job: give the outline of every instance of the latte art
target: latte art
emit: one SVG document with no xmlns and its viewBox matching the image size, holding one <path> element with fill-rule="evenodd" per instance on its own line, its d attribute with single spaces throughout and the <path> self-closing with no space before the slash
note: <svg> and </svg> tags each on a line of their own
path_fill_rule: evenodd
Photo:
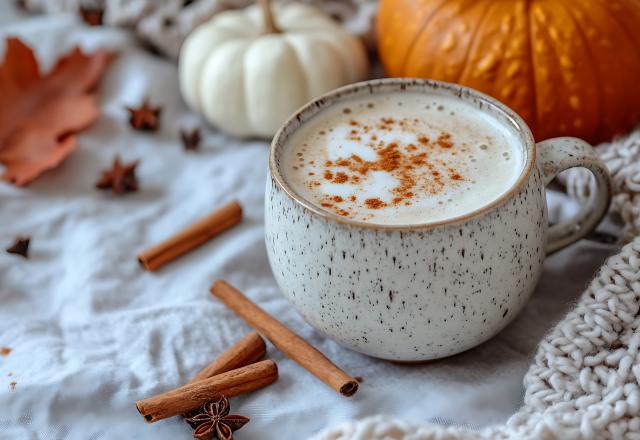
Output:
<svg viewBox="0 0 640 440">
<path fill-rule="evenodd" d="M 489 204 L 514 185 L 523 168 L 523 156 L 519 142 L 510 130 L 468 103 L 446 96 L 411 93 L 390 93 L 339 103 L 321 111 L 292 136 L 284 151 L 284 177 L 302 197 L 325 210 L 346 218 L 372 223 L 401 225 L 440 221 L 464 215 Z"/>
</svg>

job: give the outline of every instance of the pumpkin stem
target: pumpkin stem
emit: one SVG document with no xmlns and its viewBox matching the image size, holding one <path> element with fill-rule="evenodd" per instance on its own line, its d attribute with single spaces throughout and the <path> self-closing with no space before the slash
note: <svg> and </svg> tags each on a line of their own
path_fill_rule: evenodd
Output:
<svg viewBox="0 0 640 440">
<path fill-rule="evenodd" d="M 265 33 L 281 33 L 281 30 L 277 26 L 275 22 L 273 14 L 270 0 L 257 0 L 262 10 L 264 19 L 265 29 Z"/>
</svg>

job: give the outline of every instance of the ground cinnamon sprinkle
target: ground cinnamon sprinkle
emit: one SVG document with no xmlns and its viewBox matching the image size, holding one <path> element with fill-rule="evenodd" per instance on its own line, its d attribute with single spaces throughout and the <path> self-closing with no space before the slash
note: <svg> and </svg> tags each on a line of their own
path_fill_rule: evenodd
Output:
<svg viewBox="0 0 640 440">
<path fill-rule="evenodd" d="M 395 122 L 394 118 L 388 117 L 382 117 L 380 121 L 377 126 L 379 129 L 384 130 L 390 131 L 394 127 L 392 127 Z"/>
<path fill-rule="evenodd" d="M 416 165 L 425 165 L 426 163 L 427 154 L 426 153 L 422 153 L 411 157 L 410 159 L 413 164 Z"/>
<path fill-rule="evenodd" d="M 332 161 L 325 161 L 324 179 L 337 184 L 357 184 L 371 172 L 380 171 L 387 172 L 400 183 L 392 189 L 393 197 L 390 202 L 377 198 L 366 198 L 362 204 L 369 209 L 380 209 L 392 205 L 411 205 L 416 194 L 435 194 L 445 188 L 448 178 L 450 182 L 464 180 L 461 173 L 440 157 L 430 157 L 436 147 L 447 149 L 453 148 L 455 145 L 451 133 L 443 132 L 433 142 L 425 134 L 416 133 L 417 143 L 409 143 L 402 145 L 397 142 L 388 142 L 380 141 L 374 132 L 366 144 L 377 153 L 377 159 L 373 161 L 364 160 L 361 156 L 355 154 Z M 337 206 L 347 201 L 357 202 L 356 194 L 346 196 L 328 196 L 320 205 L 326 208 L 330 208 L 339 215 L 351 216 L 345 205 Z M 406 127 L 402 130 L 408 130 L 412 120 L 397 120 L 391 117 L 381 117 L 373 127 L 384 130 L 391 130 L 399 126 Z M 360 129 L 366 130 L 370 127 L 352 118 L 349 125 L 358 129 L 350 129 L 347 139 L 360 142 Z M 313 181 L 309 185 L 319 186 L 321 182 Z"/>
<path fill-rule="evenodd" d="M 378 209 L 383 208 L 387 206 L 387 203 L 378 198 L 369 198 L 365 200 L 365 202 L 366 206 L 371 209 Z"/>
<path fill-rule="evenodd" d="M 344 183 L 348 181 L 349 179 L 347 175 L 343 172 L 337 172 L 333 181 L 335 183 Z"/>
<path fill-rule="evenodd" d="M 448 149 L 453 147 L 454 145 L 451 139 L 451 135 L 448 133 L 442 133 L 438 138 L 436 141 L 437 145 L 443 148 L 447 148 Z"/>
<path fill-rule="evenodd" d="M 395 170 L 399 168 L 400 164 L 401 157 L 401 153 L 398 149 L 397 143 L 393 142 L 378 152 L 380 158 L 378 162 L 380 169 L 384 171 L 390 172 Z"/>
</svg>

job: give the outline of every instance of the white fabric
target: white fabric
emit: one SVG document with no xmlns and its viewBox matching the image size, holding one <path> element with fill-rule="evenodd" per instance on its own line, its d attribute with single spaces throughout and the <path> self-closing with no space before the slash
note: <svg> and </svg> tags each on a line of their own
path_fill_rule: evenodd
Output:
<svg viewBox="0 0 640 440">
<path fill-rule="evenodd" d="M 266 143 L 228 138 L 211 129 L 205 130 L 200 152 L 184 152 L 178 139 L 180 127 L 203 124 L 197 116 L 187 111 L 178 94 L 176 65 L 138 49 L 135 39 L 122 30 L 84 27 L 71 17 L 33 18 L 1 27 L 0 36 L 18 35 L 33 47 L 46 67 L 76 43 L 88 49 L 108 45 L 121 53 L 105 75 L 99 90 L 102 115 L 92 127 L 80 135 L 78 149 L 60 166 L 22 190 L 0 182 L 0 243 L 6 248 L 17 234 L 32 235 L 30 260 L 0 252 L 0 345 L 14 350 L 0 361 L 0 439 L 54 438 L 63 439 L 189 439 L 190 429 L 179 417 L 147 425 L 135 410 L 134 401 L 182 384 L 250 329 L 207 293 L 214 278 L 225 278 L 304 337 L 351 374 L 364 377 L 360 392 L 353 399 L 344 399 L 270 346 L 268 355 L 279 364 L 280 380 L 269 388 L 231 400 L 233 411 L 253 419 L 237 436 L 243 439 L 301 439 L 342 421 L 381 413 L 418 423 L 429 421 L 477 428 L 504 421 L 522 404 L 522 379 L 539 340 L 568 309 L 613 247 L 584 241 L 550 258 L 536 293 L 519 317 L 494 339 L 462 355 L 424 365 L 402 366 L 372 359 L 347 350 L 326 339 L 307 326 L 279 292 L 270 273 L 263 241 L 262 211 L 267 149 Z M 158 272 L 151 274 L 140 269 L 135 257 L 139 250 L 164 238 L 233 197 L 239 198 L 247 214 L 242 224 Z M 115 153 L 127 161 L 139 159 L 140 192 L 119 197 L 93 189 L 101 170 L 108 167 Z M 129 128 L 124 106 L 138 104 L 146 95 L 165 108 L 159 133 L 137 133 Z M 554 217 L 563 207 L 572 210 L 573 205 L 556 203 Z M 8 383 L 17 381 L 14 391 Z"/>
</svg>

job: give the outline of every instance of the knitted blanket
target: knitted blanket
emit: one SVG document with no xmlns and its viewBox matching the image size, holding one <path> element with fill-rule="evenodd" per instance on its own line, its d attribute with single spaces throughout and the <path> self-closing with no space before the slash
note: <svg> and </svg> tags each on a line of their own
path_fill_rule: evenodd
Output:
<svg viewBox="0 0 640 440">
<path fill-rule="evenodd" d="M 614 196 L 610 212 L 623 218 L 625 238 L 636 237 L 601 267 L 598 274 L 581 296 L 577 304 L 541 342 L 531 366 L 524 379 L 525 396 L 523 407 L 503 425 L 488 427 L 480 431 L 429 424 L 419 426 L 381 416 L 347 422 L 318 434 L 314 440 L 363 439 L 405 439 L 409 440 L 446 439 L 592 439 L 640 439 L 640 159 L 640 129 L 626 137 L 598 147 L 598 151 L 610 170 L 614 184 Z M 590 174 L 575 168 L 565 173 L 561 180 L 566 184 L 569 194 L 579 199 L 585 199 L 593 188 Z"/>
</svg>

